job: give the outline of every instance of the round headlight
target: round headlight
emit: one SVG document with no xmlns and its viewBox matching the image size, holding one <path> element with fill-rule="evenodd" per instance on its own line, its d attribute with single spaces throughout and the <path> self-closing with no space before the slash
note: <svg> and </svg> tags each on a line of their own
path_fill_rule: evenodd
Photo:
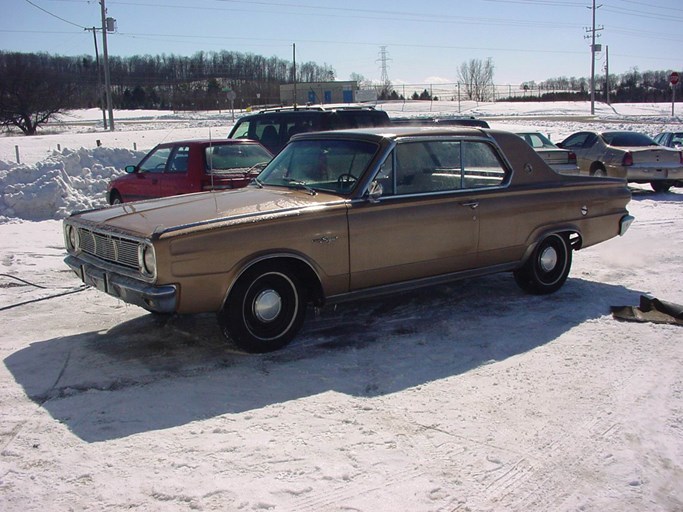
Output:
<svg viewBox="0 0 683 512">
<path fill-rule="evenodd" d="M 151 245 L 145 245 L 141 247 L 140 262 L 143 272 L 149 275 L 154 275 L 156 271 L 156 263 L 154 250 Z"/>
<path fill-rule="evenodd" d="M 79 243 L 79 239 L 77 230 L 74 226 L 68 225 L 66 228 L 67 249 L 77 251 Z"/>
</svg>

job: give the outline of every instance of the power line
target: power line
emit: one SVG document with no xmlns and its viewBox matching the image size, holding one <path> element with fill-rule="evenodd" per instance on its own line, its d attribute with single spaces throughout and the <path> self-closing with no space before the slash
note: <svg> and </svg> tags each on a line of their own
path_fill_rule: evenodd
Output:
<svg viewBox="0 0 683 512">
<path fill-rule="evenodd" d="M 75 26 L 84 30 L 87 30 L 87 28 L 65 19 L 37 5 L 29 0 L 25 0 L 27 3 L 40 10 L 53 17 L 71 25 Z"/>
<path fill-rule="evenodd" d="M 567 24 L 563 25 L 555 20 L 545 22 L 522 19 L 454 16 L 441 13 L 433 15 L 415 12 L 399 11 L 388 11 L 367 9 L 355 9 L 339 7 L 322 7 L 314 5 L 294 4 L 286 4 L 262 1 L 226 0 L 216 0 L 222 2 L 244 3 L 250 6 L 304 8 L 305 12 L 296 13 L 296 16 L 323 17 L 329 17 L 328 12 L 335 12 L 334 17 L 347 17 L 355 19 L 367 19 L 375 21 L 397 21 L 426 23 L 457 24 L 461 23 L 503 26 L 534 27 L 551 27 L 557 29 L 560 25 L 569 28 L 578 28 L 578 25 Z M 173 5 L 143 2 L 129 2 L 112 0 L 110 4 L 135 6 L 136 7 L 155 7 L 196 10 L 220 11 L 254 13 L 264 14 L 266 11 L 254 9 L 244 9 L 209 7 L 193 5 Z M 266 14 L 281 14 L 292 15 L 292 11 L 276 11 L 269 9 Z M 312 12 L 313 9 L 321 12 Z"/>
</svg>

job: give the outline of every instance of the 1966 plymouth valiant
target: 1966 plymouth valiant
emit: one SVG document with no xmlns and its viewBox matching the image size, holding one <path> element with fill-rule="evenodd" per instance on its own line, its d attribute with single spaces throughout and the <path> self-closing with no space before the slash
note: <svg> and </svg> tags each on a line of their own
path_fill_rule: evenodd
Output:
<svg viewBox="0 0 683 512">
<path fill-rule="evenodd" d="M 541 295 L 561 288 L 570 272 L 572 252 L 623 234 L 633 220 L 626 208 L 631 196 L 625 180 L 558 175 L 528 145 L 515 134 L 480 128 L 384 127 L 375 129 L 297 134 L 249 187 L 230 191 L 215 191 L 118 205 L 74 214 L 63 222 L 68 264 L 85 283 L 122 300 L 158 313 L 216 312 L 224 334 L 247 352 L 264 352 L 279 349 L 291 341 L 302 326 L 308 303 L 320 305 L 509 270 L 523 290 Z"/>
</svg>

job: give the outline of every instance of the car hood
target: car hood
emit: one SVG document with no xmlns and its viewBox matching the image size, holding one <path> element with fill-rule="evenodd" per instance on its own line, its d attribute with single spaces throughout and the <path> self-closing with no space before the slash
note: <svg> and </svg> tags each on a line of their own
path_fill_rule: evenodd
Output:
<svg viewBox="0 0 683 512">
<path fill-rule="evenodd" d="M 307 209 L 313 208 L 317 209 L 330 205 L 344 203 L 345 199 L 339 196 L 319 193 L 314 196 L 305 191 L 270 187 L 263 188 L 249 187 L 240 189 L 218 192 L 204 192 L 122 204 L 75 214 L 68 220 L 95 229 L 103 229 L 143 237 L 162 237 L 165 233 L 193 228 L 203 225 L 207 226 L 242 223 L 288 215 L 296 215 Z"/>
</svg>

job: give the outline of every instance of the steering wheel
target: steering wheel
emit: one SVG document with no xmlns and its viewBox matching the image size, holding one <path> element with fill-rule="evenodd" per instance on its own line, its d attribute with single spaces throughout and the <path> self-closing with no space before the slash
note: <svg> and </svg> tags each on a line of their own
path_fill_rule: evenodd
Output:
<svg viewBox="0 0 683 512">
<path fill-rule="evenodd" d="M 353 175 L 349 173 L 345 173 L 338 176 L 337 181 L 338 185 L 342 188 L 349 188 L 357 182 L 358 178 Z"/>
</svg>

